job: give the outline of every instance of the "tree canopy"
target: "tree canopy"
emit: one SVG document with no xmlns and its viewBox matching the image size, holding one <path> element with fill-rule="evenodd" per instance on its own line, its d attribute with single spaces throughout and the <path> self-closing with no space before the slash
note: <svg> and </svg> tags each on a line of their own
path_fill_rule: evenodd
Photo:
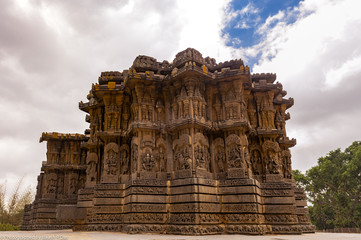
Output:
<svg viewBox="0 0 361 240">
<path fill-rule="evenodd" d="M 295 181 L 298 186 L 304 187 L 309 200 L 313 205 L 309 207 L 311 219 L 318 229 L 325 229 L 347 227 L 355 227 L 360 228 L 361 224 L 361 141 L 355 141 L 343 151 L 339 149 L 330 152 L 324 157 L 319 157 L 317 165 L 306 171 L 305 174 L 297 170 L 293 171 Z"/>
</svg>

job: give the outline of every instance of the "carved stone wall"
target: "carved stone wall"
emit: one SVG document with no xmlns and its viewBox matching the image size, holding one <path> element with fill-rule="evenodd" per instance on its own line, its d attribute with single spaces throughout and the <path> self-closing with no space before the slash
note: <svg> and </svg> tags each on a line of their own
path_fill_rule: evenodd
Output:
<svg viewBox="0 0 361 240">
<path fill-rule="evenodd" d="M 86 158 L 87 153 L 86 149 L 81 148 L 81 143 L 87 140 L 88 136 L 77 134 L 61 134 L 55 133 L 43 133 L 40 142 L 47 141 L 47 161 L 44 161 L 41 168 L 41 173 L 38 177 L 38 182 L 35 200 L 32 204 L 25 207 L 25 211 L 24 220 L 21 228 L 25 230 L 50 229 L 62 229 L 71 228 L 75 223 L 75 219 L 64 219 L 56 217 L 63 212 L 61 209 L 63 205 L 72 206 L 76 207 L 77 202 L 78 190 L 84 188 L 87 180 L 87 161 L 94 161 Z"/>
<path fill-rule="evenodd" d="M 138 56 L 130 69 L 122 72 L 103 72 L 88 94 L 88 103 L 79 102 L 79 108 L 87 113 L 86 119 L 90 128 L 85 131 L 85 135 L 68 135 L 44 134 L 42 140 L 48 141 L 47 161 L 43 165 L 39 180 L 36 201 L 25 209 L 23 229 L 51 229 L 72 227 L 76 230 L 101 231 L 146 232 L 199 235 L 204 234 L 237 233 L 250 234 L 314 232 L 314 227 L 310 224 L 303 189 L 297 189 L 292 176 L 290 147 L 296 144 L 295 139 L 289 139 L 286 134 L 285 123 L 290 117 L 286 111 L 293 105 L 293 98 L 285 99 L 286 94 L 280 83 L 275 83 L 276 74 L 251 74 L 248 67 L 240 60 L 218 63 L 209 57 L 205 58 L 193 48 L 178 53 L 172 63 L 158 62 L 152 57 Z"/>
</svg>

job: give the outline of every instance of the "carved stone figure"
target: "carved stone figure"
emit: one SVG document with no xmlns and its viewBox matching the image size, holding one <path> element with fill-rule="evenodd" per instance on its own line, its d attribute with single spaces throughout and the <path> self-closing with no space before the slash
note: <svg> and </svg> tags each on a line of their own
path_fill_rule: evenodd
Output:
<svg viewBox="0 0 361 240">
<path fill-rule="evenodd" d="M 129 157 L 127 151 L 122 151 L 121 154 L 121 172 L 122 174 L 126 174 L 128 173 L 129 161 Z"/>
<path fill-rule="evenodd" d="M 79 177 L 78 189 L 81 189 L 85 187 L 86 178 L 87 177 L 83 175 Z"/>
<path fill-rule="evenodd" d="M 278 174 L 279 172 L 279 167 L 278 160 L 276 158 L 276 153 L 269 151 L 267 155 L 267 165 L 266 163 L 267 168 L 267 172 L 271 174 Z"/>
<path fill-rule="evenodd" d="M 230 147 L 229 153 L 228 168 L 245 168 L 245 164 L 242 147 L 239 145 L 234 145 Z"/>
<path fill-rule="evenodd" d="M 138 153 L 138 146 L 135 144 L 133 144 L 132 147 L 131 152 L 132 150 L 131 155 L 131 160 L 132 172 L 135 172 L 137 169 Z"/>
<path fill-rule="evenodd" d="M 196 163 L 196 167 L 203 170 L 209 171 L 209 166 L 210 162 L 209 161 L 209 155 L 208 151 L 205 146 L 196 145 L 198 146 L 195 147 L 194 154 Z"/>
<path fill-rule="evenodd" d="M 118 182 L 118 177 L 120 170 L 120 152 L 119 145 L 113 142 L 109 142 L 104 148 L 104 155 L 103 166 L 102 181 L 105 182 L 111 182 L 113 183 Z"/>
<path fill-rule="evenodd" d="M 144 154 L 141 157 L 141 162 L 142 170 L 147 171 L 153 171 L 155 167 L 155 160 L 153 154 L 149 151 L 151 150 L 146 150 Z"/>
<path fill-rule="evenodd" d="M 105 165 L 106 173 L 109 175 L 116 175 L 117 171 L 117 153 L 112 149 L 110 149 L 107 153 L 108 157 L 105 160 Z"/>
<path fill-rule="evenodd" d="M 215 158 L 216 163 L 220 172 L 224 172 L 225 170 L 224 164 L 225 158 L 225 153 L 223 148 L 219 148 L 217 151 Z"/>
<path fill-rule="evenodd" d="M 260 175 L 261 171 L 260 172 L 259 166 L 262 166 L 262 160 L 260 154 L 258 150 L 254 150 L 252 155 L 251 158 L 251 163 L 254 176 L 255 175 Z"/>
<path fill-rule="evenodd" d="M 166 163 L 167 164 L 166 160 L 165 151 L 163 147 L 159 147 L 158 152 L 156 158 L 157 167 L 156 168 L 157 170 L 162 172 L 166 172 L 167 167 Z"/>
<path fill-rule="evenodd" d="M 190 148 L 188 147 L 184 147 L 184 148 L 180 150 L 176 153 L 175 158 L 176 163 L 178 163 L 177 168 L 177 170 L 191 169 L 192 167 L 192 160 L 190 154 Z"/>
<path fill-rule="evenodd" d="M 51 173 L 47 176 L 46 183 L 47 183 L 46 186 L 46 193 L 51 194 L 52 194 L 56 193 L 57 179 L 57 175 L 55 173 Z"/>
<path fill-rule="evenodd" d="M 282 153 L 281 158 L 284 160 L 282 161 L 283 167 L 284 177 L 288 179 L 290 179 L 292 178 L 292 174 L 291 159 L 291 155 L 289 151 L 290 150 L 284 150 Z"/>
<path fill-rule="evenodd" d="M 275 121 L 276 129 L 283 130 L 283 124 L 284 120 L 279 111 L 277 111 L 276 114 Z"/>
<path fill-rule="evenodd" d="M 93 153 L 88 153 L 86 161 L 87 163 L 87 170 L 86 168 L 87 179 L 89 183 L 95 183 L 97 175 L 97 167 L 98 157 L 96 153 L 92 152 Z"/>
<path fill-rule="evenodd" d="M 77 190 L 77 185 L 78 181 L 76 177 L 74 176 L 73 175 L 70 179 L 69 188 L 69 194 L 76 194 Z"/>
<path fill-rule="evenodd" d="M 64 193 L 64 180 L 62 176 L 60 176 L 57 181 L 57 192 L 58 196 L 62 196 Z"/>
</svg>

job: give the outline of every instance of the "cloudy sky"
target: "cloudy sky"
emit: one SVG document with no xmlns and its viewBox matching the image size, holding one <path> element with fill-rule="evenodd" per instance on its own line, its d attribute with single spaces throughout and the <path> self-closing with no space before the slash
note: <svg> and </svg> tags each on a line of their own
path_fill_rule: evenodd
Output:
<svg viewBox="0 0 361 240">
<path fill-rule="evenodd" d="M 361 1 L 357 0 L 285 0 L 177 0 L 103 0 L 56 0 L 52 1 L 38 0 L 1 0 L 0 5 L 0 114 L 0 183 L 7 180 L 10 185 L 24 175 L 25 182 L 35 188 L 36 178 L 40 171 L 41 162 L 45 160 L 46 144 L 37 142 L 42 132 L 82 132 L 89 126 L 84 122 L 85 114 L 78 109 L 78 102 L 86 99 L 87 93 L 102 71 L 128 69 L 137 55 L 149 55 L 158 59 L 172 61 L 176 53 L 190 47 L 198 49 L 204 56 L 216 58 L 218 62 L 241 57 L 251 67 L 253 72 L 274 72 L 290 97 L 295 98 L 295 105 L 290 109 L 291 119 L 287 123 L 288 135 L 297 139 L 298 144 L 292 149 L 294 169 L 306 170 L 316 164 L 318 157 L 323 156 L 333 149 L 346 147 L 356 140 L 361 140 L 361 13 Z"/>
</svg>

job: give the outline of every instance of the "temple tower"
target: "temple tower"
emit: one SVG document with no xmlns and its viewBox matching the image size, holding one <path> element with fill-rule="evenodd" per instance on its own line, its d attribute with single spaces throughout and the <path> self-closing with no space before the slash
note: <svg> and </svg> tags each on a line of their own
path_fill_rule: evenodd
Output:
<svg viewBox="0 0 361 240">
<path fill-rule="evenodd" d="M 210 234 L 233 233 L 252 234 L 313 232 L 315 227 L 310 224 L 303 189 L 297 189 L 292 176 L 290 148 L 296 144 L 295 139 L 289 139 L 286 134 L 285 123 L 291 116 L 285 111 L 293 105 L 293 98 L 285 99 L 286 92 L 276 80 L 276 74 L 251 74 L 241 59 L 220 63 L 209 57 L 204 58 L 197 50 L 189 48 L 177 54 L 172 63 L 162 62 L 147 56 L 138 56 L 129 69 L 122 72 L 103 72 L 88 94 L 88 103 L 79 102 L 79 108 L 87 113 L 86 120 L 90 124 L 84 135 L 59 141 L 54 135 L 45 134 L 49 149 L 45 166 L 53 165 L 55 155 L 60 156 L 65 165 L 71 170 L 59 173 L 64 177 L 64 193 L 73 193 L 77 200 L 50 207 L 55 213 L 48 218 L 58 222 L 68 220 L 69 224 L 61 226 L 51 223 L 49 228 L 71 227 L 75 230 L 102 231 L 121 231 L 130 233 L 145 232 L 179 234 Z M 38 208 L 36 203 L 47 199 L 49 195 L 39 194 L 33 205 L 26 208 L 26 219 L 23 229 L 38 229 L 44 227 L 34 224 L 41 216 L 34 215 Z M 53 179 L 58 177 L 44 166 L 39 186 L 57 186 Z M 63 143 L 70 147 L 53 150 L 54 145 Z M 76 184 L 72 183 L 73 176 L 78 175 Z M 55 194 L 56 190 L 46 194 Z"/>
</svg>

